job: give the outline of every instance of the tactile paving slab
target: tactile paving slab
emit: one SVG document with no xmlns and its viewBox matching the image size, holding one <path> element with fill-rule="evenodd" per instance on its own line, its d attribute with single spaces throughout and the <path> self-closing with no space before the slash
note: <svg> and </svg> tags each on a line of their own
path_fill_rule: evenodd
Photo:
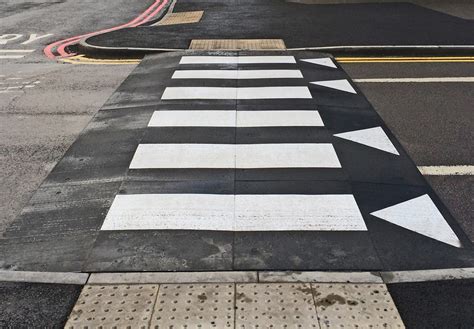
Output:
<svg viewBox="0 0 474 329">
<path fill-rule="evenodd" d="M 397 309 L 385 285 L 381 284 L 312 284 L 313 292 L 318 315 L 320 322 L 321 328 L 405 328 Z"/>
<path fill-rule="evenodd" d="M 155 307 L 151 324 L 151 328 L 159 329 L 160 328 L 232 328 L 234 325 L 234 284 L 169 284 L 160 286 L 160 290 Z"/>
<path fill-rule="evenodd" d="M 189 49 L 198 50 L 286 50 L 286 45 L 282 39 L 192 39 Z"/>
<path fill-rule="evenodd" d="M 196 23 L 200 21 L 202 17 L 204 12 L 202 11 L 191 11 L 189 12 L 184 12 L 172 13 L 163 18 L 163 20 L 162 20 L 155 25 L 172 25 L 185 24 Z"/>
<path fill-rule="evenodd" d="M 64 328 L 147 328 L 149 325 L 157 295 L 159 286 L 151 284 L 152 285 L 88 285 L 84 287 L 78 300 Z"/>
<path fill-rule="evenodd" d="M 236 290 L 236 328 L 319 328 L 318 321 L 310 284 L 238 284 Z"/>
</svg>

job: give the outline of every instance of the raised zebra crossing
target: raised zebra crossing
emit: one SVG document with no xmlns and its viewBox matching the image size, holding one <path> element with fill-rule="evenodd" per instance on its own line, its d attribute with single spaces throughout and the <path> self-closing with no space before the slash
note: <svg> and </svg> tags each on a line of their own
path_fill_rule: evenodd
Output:
<svg viewBox="0 0 474 329">
<path fill-rule="evenodd" d="M 472 245 L 393 135 L 361 93 L 332 58 L 312 52 L 221 53 L 175 53 L 148 56 L 114 94 L 46 180 L 20 218 L 8 231 L 2 245 L 8 254 L 6 264 L 29 270 L 38 266 L 63 270 L 102 271 L 319 270 L 398 270 L 474 266 L 474 254 Z M 30 239 L 21 256 L 7 247 L 26 237 Z M 40 252 L 48 251 L 55 263 Z M 38 226 L 30 225 L 39 218 Z"/>
</svg>

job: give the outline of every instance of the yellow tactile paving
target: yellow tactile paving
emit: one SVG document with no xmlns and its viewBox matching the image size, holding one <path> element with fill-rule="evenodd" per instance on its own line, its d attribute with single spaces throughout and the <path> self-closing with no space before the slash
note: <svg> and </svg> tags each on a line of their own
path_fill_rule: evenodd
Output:
<svg viewBox="0 0 474 329">
<path fill-rule="evenodd" d="M 182 12 L 172 13 L 166 16 L 159 22 L 155 25 L 169 25 L 188 24 L 195 23 L 199 22 L 202 18 L 204 11 L 192 11 L 188 12 Z"/>
<path fill-rule="evenodd" d="M 285 50 L 286 48 L 284 41 L 281 39 L 195 39 L 191 41 L 189 49 L 198 50 Z"/>
</svg>

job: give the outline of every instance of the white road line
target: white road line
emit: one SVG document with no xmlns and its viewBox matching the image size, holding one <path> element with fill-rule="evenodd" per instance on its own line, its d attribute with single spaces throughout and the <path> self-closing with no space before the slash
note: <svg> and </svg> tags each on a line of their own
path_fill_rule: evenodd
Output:
<svg viewBox="0 0 474 329">
<path fill-rule="evenodd" d="M 104 273 L 91 273 L 88 284 L 134 284 L 181 283 L 232 283 L 236 282 L 240 283 L 249 282 L 258 282 L 258 278 L 256 270 L 251 272 L 239 271 L 223 272 L 219 271 L 217 272 L 152 272 Z"/>
<path fill-rule="evenodd" d="M 474 82 L 474 77 L 433 77 L 429 78 L 384 78 L 362 79 L 353 79 L 354 82 L 363 83 L 437 83 L 442 82 L 440 83 L 449 82 Z"/>
<path fill-rule="evenodd" d="M 459 175 L 463 175 L 470 176 L 474 175 L 474 165 L 454 165 L 452 166 L 418 166 L 419 171 L 424 175 L 429 176 L 447 176 L 452 175 L 454 176 Z"/>
<path fill-rule="evenodd" d="M 300 70 L 179 70 L 174 72 L 172 79 L 239 79 L 237 80 L 246 79 L 272 79 L 295 78 L 304 78 Z"/>
<path fill-rule="evenodd" d="M 180 61 L 180 64 L 294 64 L 297 62 L 293 56 L 183 56 Z"/>
<path fill-rule="evenodd" d="M 237 127 L 268 127 L 301 126 L 325 126 L 317 110 L 309 111 L 281 111 L 237 111 Z"/>
<path fill-rule="evenodd" d="M 290 126 L 294 127 L 299 126 L 325 126 L 317 110 L 307 111 L 225 111 L 218 110 L 214 111 L 184 110 L 182 111 L 155 111 L 148 125 L 150 127 L 246 127 L 275 127 Z"/>
<path fill-rule="evenodd" d="M 365 223 L 353 196 L 349 195 L 222 195 L 200 194 L 139 194 L 137 195 L 117 195 L 110 209 L 102 226 L 101 230 L 200 230 L 223 231 L 367 231 Z"/>
<path fill-rule="evenodd" d="M 26 56 L 24 55 L 0 55 L 0 59 L 20 59 Z"/>
<path fill-rule="evenodd" d="M 355 200 L 352 195 L 236 195 L 235 202 L 235 227 L 236 231 L 367 231 L 366 226 Z"/>
<path fill-rule="evenodd" d="M 312 97 L 308 87 L 304 86 L 286 86 L 282 87 L 243 87 L 239 88 L 229 87 L 167 87 L 162 96 L 162 100 L 175 100 L 198 99 L 227 99 L 234 100 L 257 99 L 311 99 Z"/>
<path fill-rule="evenodd" d="M 5 49 L 0 49 L 0 53 L 30 53 L 35 51 L 34 49 L 32 50 L 14 49 L 7 49 L 9 50 Z"/>
<path fill-rule="evenodd" d="M 182 111 L 155 111 L 148 125 L 150 127 L 235 127 L 236 123 L 236 111 L 191 111 L 186 110 Z"/>
<path fill-rule="evenodd" d="M 137 149 L 129 167 L 132 169 L 171 168 L 235 168 L 235 145 L 223 144 L 140 144 Z"/>
<path fill-rule="evenodd" d="M 236 168 L 256 169 L 257 168 L 342 168 L 332 144 L 309 144 L 311 143 L 301 144 L 293 143 L 291 144 L 260 144 L 236 145 Z"/>
<path fill-rule="evenodd" d="M 140 144 L 137 149 L 130 165 L 131 169 L 199 168 L 238 168 L 242 169 L 261 168 L 342 168 L 332 144 L 314 144 L 306 143 L 302 144 L 292 143 L 290 144 L 166 144 Z"/>
</svg>

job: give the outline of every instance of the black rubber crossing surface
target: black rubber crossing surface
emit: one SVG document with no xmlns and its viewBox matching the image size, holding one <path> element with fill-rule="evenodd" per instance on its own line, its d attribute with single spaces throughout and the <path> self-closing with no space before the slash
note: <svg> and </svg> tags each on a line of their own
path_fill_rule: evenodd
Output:
<svg viewBox="0 0 474 329">
<path fill-rule="evenodd" d="M 449 212 L 426 182 L 400 144 L 365 98 L 341 68 L 307 62 L 302 59 L 328 59 L 323 53 L 303 52 L 257 52 L 173 53 L 148 56 L 143 61 L 109 99 L 36 192 L 30 202 L 0 241 L 1 263 L 2 269 L 60 271 L 170 271 L 257 270 L 398 270 L 467 267 L 474 267 L 474 248 Z M 254 125 L 183 126 L 177 123 L 166 126 L 148 126 L 154 112 L 172 113 L 179 111 L 214 111 L 253 115 L 267 111 L 310 111 L 321 118 L 322 125 L 263 125 L 261 119 Z M 216 70 L 300 70 L 303 78 L 221 79 L 172 79 L 175 70 Z M 202 99 L 202 87 L 237 88 L 236 96 L 257 87 L 299 87 L 309 92 L 309 98 L 262 98 L 263 89 L 256 89 L 254 96 L 222 99 Z M 250 159 L 244 156 L 250 147 L 257 145 L 279 152 L 298 145 L 302 147 L 322 144 L 335 151 L 340 166 L 310 165 L 314 163 L 331 162 L 331 151 L 310 159 L 309 166 L 302 153 L 276 158 L 269 156 L 261 159 L 258 152 Z M 189 160 L 187 151 L 181 152 L 173 167 L 164 165 L 183 146 L 204 145 L 211 151 L 221 146 L 239 149 L 233 166 L 220 165 L 224 157 L 219 157 L 207 167 L 199 167 L 199 161 L 207 161 L 208 151 L 202 151 L 196 165 L 182 165 Z M 210 203 L 209 219 L 198 212 L 208 201 L 191 205 L 179 200 L 191 200 L 196 196 L 214 196 L 231 204 L 231 216 Z M 237 57 L 236 63 L 179 65 L 182 56 Z M 249 56 L 288 56 L 294 58 L 294 63 L 281 64 L 269 63 L 244 64 L 237 59 Z M 162 153 L 144 152 L 145 160 L 137 160 L 140 148 L 159 145 Z M 180 89 L 175 99 L 162 96 L 176 88 L 191 87 L 192 91 Z M 182 211 L 188 222 L 173 213 L 173 208 Z M 189 226 L 199 217 L 204 228 Z M 185 99 L 185 93 L 199 93 L 196 99 Z M 130 168 L 134 164 L 144 164 L 151 159 L 156 164 Z M 208 228 L 207 220 L 215 220 L 215 215 L 217 228 Z M 233 223 L 235 229 L 219 228 L 227 222 Z M 278 197 L 287 209 L 267 197 Z M 139 203 L 143 196 L 150 196 L 152 202 Z M 169 154 L 162 150 L 171 144 L 175 144 Z M 306 162 L 285 167 L 274 164 Z M 260 198 L 261 204 L 251 205 L 252 198 Z M 239 165 L 239 161 L 253 164 L 258 160 L 257 166 Z M 155 207 L 165 197 L 172 201 Z M 299 229 L 280 229 L 291 224 Z M 284 97 L 285 90 L 279 90 L 279 97 Z"/>
</svg>

